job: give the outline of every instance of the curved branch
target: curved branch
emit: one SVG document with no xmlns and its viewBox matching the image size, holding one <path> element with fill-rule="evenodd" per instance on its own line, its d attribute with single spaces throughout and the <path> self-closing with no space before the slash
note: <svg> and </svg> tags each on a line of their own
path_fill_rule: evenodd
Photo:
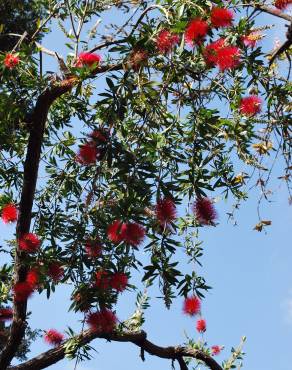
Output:
<svg viewBox="0 0 292 370">
<path fill-rule="evenodd" d="M 253 2 L 249 2 L 245 4 L 242 5 L 245 7 L 252 7 L 255 9 L 277 17 L 288 21 L 290 22 L 292 21 L 292 17 L 285 13 L 275 8 L 275 9 L 270 7 L 270 6 L 255 4 Z"/>
<path fill-rule="evenodd" d="M 102 338 L 109 341 L 126 342 L 132 343 L 151 355 L 166 359 L 176 360 L 180 363 L 181 370 L 187 370 L 187 367 L 182 357 L 190 357 L 201 361 L 212 370 L 223 370 L 221 366 L 211 357 L 202 351 L 190 348 L 178 346 L 161 347 L 147 340 L 147 335 L 144 331 L 138 332 L 115 333 L 111 334 L 103 334 L 87 330 L 76 337 L 76 338 L 81 346 L 86 344 L 97 338 Z M 22 364 L 8 368 L 8 370 L 40 370 L 51 366 L 65 357 L 65 346 L 68 341 L 66 341 L 60 346 L 43 353 L 40 355 Z"/>
</svg>

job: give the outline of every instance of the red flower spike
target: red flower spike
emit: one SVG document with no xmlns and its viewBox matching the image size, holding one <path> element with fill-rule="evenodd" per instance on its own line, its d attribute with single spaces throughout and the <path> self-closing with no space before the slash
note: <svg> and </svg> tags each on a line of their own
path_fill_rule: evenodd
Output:
<svg viewBox="0 0 292 370">
<path fill-rule="evenodd" d="M 198 198 L 195 203 L 194 206 L 194 212 L 197 219 L 202 225 L 209 225 L 213 223 L 216 219 L 217 217 L 217 213 L 212 202 L 209 198 L 205 197 L 206 198 Z"/>
<path fill-rule="evenodd" d="M 121 232 L 122 238 L 126 243 L 136 247 L 142 243 L 145 237 L 145 231 L 144 227 L 136 223 L 128 223 L 123 225 Z"/>
<path fill-rule="evenodd" d="M 120 220 L 115 220 L 112 224 L 108 226 L 107 231 L 107 233 L 109 240 L 115 243 L 119 243 L 123 240 L 122 231 L 125 227 L 125 223 L 124 225 Z"/>
<path fill-rule="evenodd" d="M 185 39 L 188 44 L 193 45 L 194 43 L 199 44 L 204 40 L 208 32 L 209 27 L 206 21 L 205 21 L 200 18 L 196 18 L 189 22 L 189 23 L 186 29 L 185 34 Z"/>
<path fill-rule="evenodd" d="M 89 258 L 95 258 L 101 255 L 102 253 L 102 249 L 99 240 L 87 240 L 85 244 L 85 251 Z"/>
<path fill-rule="evenodd" d="M 240 112 L 245 115 L 249 117 L 253 116 L 261 112 L 261 106 L 262 102 L 261 98 L 255 95 L 252 95 L 241 99 L 240 106 Z"/>
<path fill-rule="evenodd" d="M 156 45 L 158 49 L 161 53 L 165 54 L 171 51 L 174 46 L 179 43 L 179 37 L 177 34 L 173 34 L 173 33 L 166 29 L 164 29 L 160 31 L 156 38 Z"/>
<path fill-rule="evenodd" d="M 16 67 L 19 64 L 20 60 L 18 56 L 14 54 L 8 53 L 7 53 L 4 60 L 4 64 L 8 69 L 12 69 Z"/>
<path fill-rule="evenodd" d="M 25 281 L 26 282 L 19 282 L 15 284 L 13 288 L 14 296 L 16 302 L 21 302 L 25 301 L 32 295 L 34 288 L 31 284 Z"/>
<path fill-rule="evenodd" d="M 55 346 L 59 346 L 64 339 L 64 335 L 56 330 L 55 329 L 51 329 L 45 332 L 44 338 L 45 342 L 49 344 L 50 345 Z"/>
<path fill-rule="evenodd" d="M 26 282 L 30 284 L 32 287 L 36 287 L 39 282 L 39 272 L 37 268 L 33 268 L 29 270 L 26 277 Z"/>
<path fill-rule="evenodd" d="M 58 282 L 59 281 L 63 278 L 64 274 L 64 268 L 63 268 L 61 263 L 57 262 L 54 262 L 50 264 L 48 268 L 48 275 L 54 282 Z"/>
<path fill-rule="evenodd" d="M 97 155 L 98 157 L 99 152 L 94 143 L 92 142 L 88 142 L 80 146 L 76 159 L 76 161 L 82 164 L 87 165 L 95 164 L 97 160 Z"/>
<path fill-rule="evenodd" d="M 186 298 L 183 305 L 183 312 L 188 315 L 192 316 L 196 315 L 200 312 L 201 306 L 201 302 L 199 298 L 195 296 L 191 296 Z"/>
<path fill-rule="evenodd" d="M 0 322 L 7 321 L 8 321 L 12 320 L 13 316 L 13 312 L 12 308 L 0 308 Z"/>
<path fill-rule="evenodd" d="M 86 321 L 90 328 L 94 331 L 96 331 L 100 333 L 111 333 L 114 329 L 116 325 L 117 321 L 117 318 L 115 314 L 111 311 L 107 309 L 105 309 L 98 312 L 92 313 L 90 313 L 87 317 Z"/>
<path fill-rule="evenodd" d="M 284 10 L 288 8 L 288 6 L 292 5 L 292 0 L 276 0 L 274 4 L 276 8 L 281 9 L 279 10 Z"/>
<path fill-rule="evenodd" d="M 101 60 L 101 56 L 97 54 L 93 53 L 85 52 L 83 52 L 79 54 L 78 59 L 76 65 L 78 67 L 88 66 L 91 67 L 95 64 L 99 64 Z"/>
<path fill-rule="evenodd" d="M 177 214 L 176 209 L 176 207 L 174 203 L 171 199 L 167 198 L 158 201 L 156 207 L 155 212 L 156 210 L 156 215 L 157 219 L 162 226 L 170 224 L 171 222 L 175 220 Z"/>
<path fill-rule="evenodd" d="M 107 142 L 109 138 L 109 132 L 107 130 L 103 129 L 96 129 L 89 135 L 92 140 L 98 144 L 102 144 Z"/>
<path fill-rule="evenodd" d="M 198 332 L 202 333 L 206 331 L 206 321 L 203 319 L 199 319 L 196 324 L 196 328 Z"/>
<path fill-rule="evenodd" d="M 217 345 L 213 345 L 211 348 L 212 355 L 219 355 L 222 349 L 222 347 Z"/>
<path fill-rule="evenodd" d="M 18 214 L 18 210 L 16 206 L 14 204 L 10 203 L 5 205 L 2 210 L 2 214 L 1 217 L 3 222 L 6 223 L 13 222 L 17 221 Z"/>
<path fill-rule="evenodd" d="M 102 290 L 106 290 L 110 288 L 111 284 L 111 280 L 109 275 L 106 271 L 100 270 L 101 271 L 97 271 L 95 277 L 95 285 L 98 289 Z"/>
<path fill-rule="evenodd" d="M 41 242 L 37 235 L 36 235 L 32 233 L 26 233 L 20 238 L 18 243 L 19 245 L 20 250 L 26 251 L 28 253 L 33 253 L 35 252 L 39 249 Z"/>
<path fill-rule="evenodd" d="M 223 71 L 237 67 L 240 63 L 241 52 L 239 48 L 227 45 L 224 39 L 220 39 L 208 45 L 205 49 L 203 54 L 206 62 L 209 66 L 217 65 L 221 71 Z"/>
<path fill-rule="evenodd" d="M 110 284 L 111 288 L 120 292 L 124 291 L 126 289 L 128 282 L 128 278 L 126 274 L 122 273 L 116 273 L 111 277 L 110 282 Z"/>
<path fill-rule="evenodd" d="M 231 26 L 234 18 L 234 14 L 232 11 L 225 8 L 214 7 L 211 11 L 211 22 L 212 26 L 217 28 L 222 27 L 226 27 Z"/>
</svg>

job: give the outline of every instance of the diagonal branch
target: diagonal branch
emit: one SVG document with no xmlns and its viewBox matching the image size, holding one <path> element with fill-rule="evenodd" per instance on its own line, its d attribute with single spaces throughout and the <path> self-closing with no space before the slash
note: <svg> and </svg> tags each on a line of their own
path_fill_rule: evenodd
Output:
<svg viewBox="0 0 292 370">
<path fill-rule="evenodd" d="M 290 22 L 292 22 L 292 16 L 289 15 L 275 8 L 275 9 L 269 6 L 257 4 L 253 4 L 255 3 L 250 1 L 242 5 L 245 7 L 252 7 L 256 10 L 261 11 L 266 13 L 286 20 Z"/>
<path fill-rule="evenodd" d="M 211 357 L 202 351 L 190 348 L 178 346 L 161 347 L 147 340 L 147 335 L 144 331 L 138 332 L 115 333 L 111 334 L 103 334 L 87 330 L 75 338 L 78 340 L 80 346 L 84 345 L 97 338 L 102 338 L 109 341 L 126 342 L 132 343 L 151 355 L 166 359 L 176 360 L 180 363 L 181 370 L 187 370 L 187 367 L 183 357 L 190 357 L 201 361 L 212 370 L 223 370 L 221 366 Z M 63 345 L 45 352 L 38 356 L 22 364 L 8 368 L 8 370 L 40 370 L 48 367 L 63 359 L 65 356 L 65 347 L 67 340 Z"/>
</svg>

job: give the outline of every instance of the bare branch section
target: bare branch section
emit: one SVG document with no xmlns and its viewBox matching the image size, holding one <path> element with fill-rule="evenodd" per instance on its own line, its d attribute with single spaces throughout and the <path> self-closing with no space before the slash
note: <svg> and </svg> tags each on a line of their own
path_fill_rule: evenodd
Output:
<svg viewBox="0 0 292 370">
<path fill-rule="evenodd" d="M 255 9 L 256 10 L 261 11 L 274 16 L 281 18 L 290 22 L 292 22 L 292 17 L 289 15 L 275 8 L 273 8 L 269 6 L 257 4 L 256 5 L 254 1 L 249 1 L 242 5 L 245 7 L 251 7 Z"/>
<path fill-rule="evenodd" d="M 109 341 L 126 342 L 132 343 L 151 355 L 166 359 L 176 360 L 180 363 L 181 370 L 187 370 L 187 366 L 182 357 L 191 357 L 201 361 L 212 370 L 223 370 L 221 366 L 211 357 L 201 351 L 185 347 L 177 346 L 161 347 L 147 340 L 147 335 L 144 331 L 131 333 L 113 334 L 102 334 L 88 330 L 77 337 L 80 345 L 84 345 L 97 338 L 102 338 Z M 63 345 L 45 352 L 38 356 L 24 363 L 17 366 L 11 367 L 7 370 L 40 370 L 48 367 L 61 360 L 65 357 L 65 352 L 64 345 L 66 341 Z"/>
</svg>

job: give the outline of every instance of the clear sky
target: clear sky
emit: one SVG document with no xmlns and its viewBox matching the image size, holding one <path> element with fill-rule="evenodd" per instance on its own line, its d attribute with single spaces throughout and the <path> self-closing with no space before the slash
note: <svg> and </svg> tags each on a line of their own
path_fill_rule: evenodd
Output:
<svg viewBox="0 0 292 370">
<path fill-rule="evenodd" d="M 272 224 L 267 230 L 267 234 L 255 232 L 253 228 L 257 221 L 256 205 L 259 195 L 258 191 L 251 191 L 249 201 L 243 203 L 236 215 L 238 226 L 233 226 L 225 214 L 231 210 L 231 203 L 220 202 L 216 205 L 220 218 L 220 224 L 215 228 L 205 228 L 200 236 L 204 243 L 204 251 L 202 275 L 206 278 L 207 284 L 213 287 L 203 302 L 203 315 L 207 322 L 207 330 L 204 336 L 210 346 L 214 344 L 225 345 L 225 350 L 216 358 L 220 361 L 229 357 L 231 347 L 239 344 L 241 336 L 246 335 L 244 368 L 250 370 L 291 370 L 292 322 L 292 271 L 291 267 L 292 255 L 290 236 L 292 221 L 291 208 L 288 203 L 288 194 L 284 185 L 277 177 L 282 175 L 280 166 L 275 167 L 274 180 L 270 183 L 272 203 L 264 205 L 262 213 L 265 219 L 272 220 Z M 182 299 L 177 299 L 169 311 L 165 309 L 161 300 L 153 298 L 158 294 L 152 287 L 149 291 L 151 298 L 151 308 L 146 311 L 146 323 L 144 329 L 148 334 L 148 338 L 158 345 L 178 345 L 185 341 L 184 330 L 192 337 L 199 338 L 195 328 L 195 320 L 185 317 L 182 313 Z M 97 351 L 92 361 L 78 365 L 77 370 L 158 370 L 169 370 L 171 365 L 170 361 L 156 358 L 146 354 L 146 362 L 142 362 L 139 356 L 139 349 L 132 344 L 122 343 L 107 343 L 103 340 L 97 340 L 92 343 Z M 66 330 L 67 324 L 78 332 L 81 327 L 78 315 L 67 312 L 70 289 L 59 288 L 48 302 L 44 297 L 35 295 L 29 302 L 29 308 L 33 313 L 30 323 L 33 328 Z M 134 310 L 134 293 L 123 293 L 117 308 L 117 313 L 120 320 L 126 319 Z M 270 22 L 277 25 L 266 42 L 267 49 L 271 49 L 275 35 L 283 37 L 284 31 L 283 22 L 264 15 L 263 23 Z M 62 38 L 53 33 L 44 40 L 43 44 L 50 49 L 58 51 L 65 56 L 66 52 Z M 54 370 L 73 370 L 76 363 L 65 360 L 51 367 Z M 0 241 L 9 238 L 14 227 L 0 224 Z M 33 356 L 49 348 L 41 338 L 33 346 Z M 116 16 L 112 13 L 106 16 L 114 22 Z"/>
</svg>

